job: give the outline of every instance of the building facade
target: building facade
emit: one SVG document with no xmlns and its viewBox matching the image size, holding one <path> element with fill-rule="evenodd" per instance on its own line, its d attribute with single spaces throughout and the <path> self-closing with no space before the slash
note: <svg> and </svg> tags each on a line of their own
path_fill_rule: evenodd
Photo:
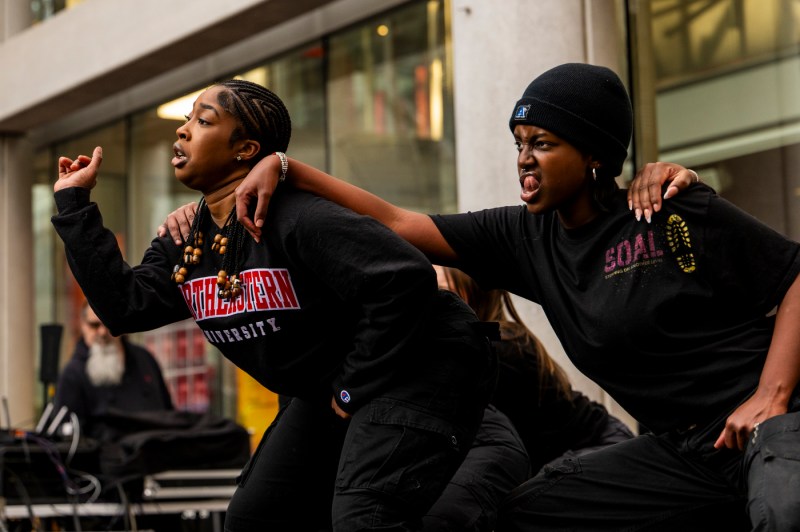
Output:
<svg viewBox="0 0 800 532">
<path fill-rule="evenodd" d="M 0 395 L 7 397 L 14 424 L 33 421 L 42 404 L 39 365 L 42 324 L 62 324 L 61 359 L 68 357 L 77 334 L 77 310 L 81 296 L 65 264 L 62 249 L 49 223 L 58 155 L 90 154 L 95 145 L 104 146 L 104 163 L 94 196 L 131 263 L 139 259 L 168 212 L 197 196 L 176 183 L 169 162 L 175 134 L 197 91 L 218 80 L 236 76 L 263 83 L 282 97 L 293 116 L 293 134 L 289 154 L 409 208 L 425 212 L 452 212 L 519 203 L 512 140 L 507 124 L 511 108 L 531 78 L 563 61 L 608 65 L 628 83 L 638 119 L 623 182 L 645 161 L 668 160 L 696 168 L 720 193 L 792 238 L 800 239 L 800 3 L 796 0 L 232 0 L 129 0 L 37 1 L 0 0 L 0 219 Z M 249 383 L 208 347 L 191 323 L 183 323 L 139 336 L 161 359 L 178 405 L 239 415 L 258 400 Z M 572 368 L 538 306 L 519 300 L 523 315 L 576 385 L 633 424 L 602 391 Z"/>
</svg>

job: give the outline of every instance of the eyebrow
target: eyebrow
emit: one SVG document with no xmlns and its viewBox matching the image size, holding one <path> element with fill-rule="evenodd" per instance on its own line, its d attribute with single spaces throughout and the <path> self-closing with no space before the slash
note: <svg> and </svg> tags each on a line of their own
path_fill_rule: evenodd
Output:
<svg viewBox="0 0 800 532">
<path fill-rule="evenodd" d="M 527 138 L 525 141 L 526 142 L 536 141 L 544 137 L 549 137 L 555 134 L 545 130 L 536 133 Z M 521 142 L 524 138 L 514 134 L 515 140 L 516 140 Z"/>
<path fill-rule="evenodd" d="M 200 108 L 213 111 L 218 117 L 220 115 L 219 114 L 217 110 L 214 106 L 208 104 L 198 103 L 198 105 Z"/>
</svg>

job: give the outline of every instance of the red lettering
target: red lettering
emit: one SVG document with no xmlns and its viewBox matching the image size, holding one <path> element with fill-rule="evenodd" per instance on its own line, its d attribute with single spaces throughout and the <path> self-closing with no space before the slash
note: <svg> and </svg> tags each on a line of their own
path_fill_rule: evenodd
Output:
<svg viewBox="0 0 800 532">
<path fill-rule="evenodd" d="M 195 307 L 193 303 L 194 299 L 193 292 L 193 283 L 185 283 L 179 286 L 182 293 L 186 303 L 192 315 L 195 320 L 197 319 L 197 313 Z"/>
<path fill-rule="evenodd" d="M 652 230 L 648 232 L 648 240 L 650 251 L 651 256 L 659 257 L 663 255 L 663 250 L 657 249 L 655 243 L 654 233 Z"/>
<path fill-rule="evenodd" d="M 617 247 L 617 261 L 619 266 L 626 266 L 630 264 L 633 260 L 632 255 L 631 243 L 626 240 L 619 243 Z"/>
<path fill-rule="evenodd" d="M 275 270 L 275 277 L 277 280 L 279 289 L 282 296 L 284 307 L 295 308 L 299 308 L 299 306 L 296 295 L 293 288 L 288 270 Z"/>
<path fill-rule="evenodd" d="M 616 269 L 616 263 L 614 255 L 614 248 L 611 248 L 606 251 L 606 264 L 604 270 L 607 273 L 609 273 Z"/>
<path fill-rule="evenodd" d="M 635 239 L 634 246 L 633 258 L 633 262 L 637 262 L 642 259 L 646 259 L 649 258 L 646 248 L 643 236 L 641 234 L 637 234 Z"/>
<path fill-rule="evenodd" d="M 268 301 L 268 308 L 283 308 L 282 302 L 278 296 L 277 292 L 277 288 L 272 270 L 263 270 L 260 272 L 263 282 L 265 291 L 265 295 Z"/>
<path fill-rule="evenodd" d="M 214 278 L 203 278 L 205 279 L 199 280 L 202 284 L 203 296 L 204 294 L 203 303 L 204 310 L 203 314 L 203 318 L 208 318 L 216 315 L 215 309 L 216 297 L 216 282 Z"/>
<path fill-rule="evenodd" d="M 288 271 L 284 269 L 259 269 L 245 271 L 240 274 L 243 290 L 242 297 L 230 300 L 220 299 L 217 294 L 216 277 L 207 277 L 186 282 L 180 288 L 185 301 L 196 321 L 219 316 L 226 316 L 239 313 L 292 308 L 301 308 Z"/>
</svg>

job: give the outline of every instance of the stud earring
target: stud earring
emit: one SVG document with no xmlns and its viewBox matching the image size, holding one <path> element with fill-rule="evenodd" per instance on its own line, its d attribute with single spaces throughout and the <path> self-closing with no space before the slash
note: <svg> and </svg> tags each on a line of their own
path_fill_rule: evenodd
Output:
<svg viewBox="0 0 800 532">
<path fill-rule="evenodd" d="M 236 158 L 237 161 L 241 161 L 242 160 L 242 156 L 241 155 L 237 155 Z"/>
<path fill-rule="evenodd" d="M 597 181 L 596 167 L 592 167 L 592 176 L 594 181 Z"/>
</svg>

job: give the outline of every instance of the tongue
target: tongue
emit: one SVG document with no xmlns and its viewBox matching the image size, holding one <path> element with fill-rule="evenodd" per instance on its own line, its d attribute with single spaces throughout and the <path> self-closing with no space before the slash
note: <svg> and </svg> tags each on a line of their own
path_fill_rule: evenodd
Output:
<svg viewBox="0 0 800 532">
<path fill-rule="evenodd" d="M 531 175 L 527 175 L 524 179 L 522 183 L 522 187 L 521 198 L 524 202 L 530 201 L 536 194 L 540 188 L 540 184 L 537 179 Z"/>
<path fill-rule="evenodd" d="M 184 156 L 176 156 L 172 158 L 171 162 L 172 166 L 177 167 L 181 166 L 186 161 L 186 157 Z"/>
</svg>

